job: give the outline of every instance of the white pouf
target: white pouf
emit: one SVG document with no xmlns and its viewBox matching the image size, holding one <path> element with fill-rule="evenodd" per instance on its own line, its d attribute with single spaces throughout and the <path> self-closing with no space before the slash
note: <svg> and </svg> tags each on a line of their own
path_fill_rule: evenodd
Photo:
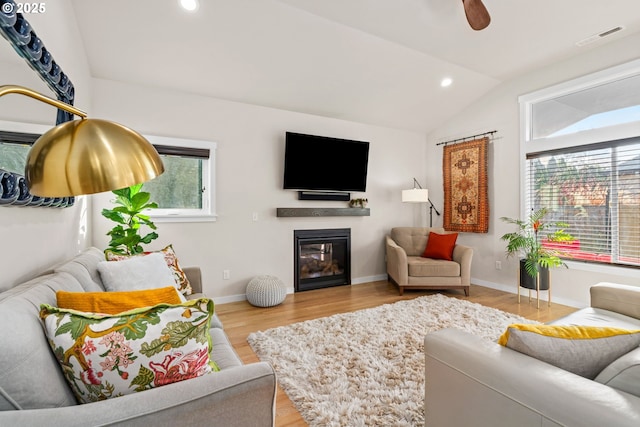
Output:
<svg viewBox="0 0 640 427">
<path fill-rule="evenodd" d="M 246 290 L 246 296 L 249 303 L 255 306 L 262 307 L 269 307 L 278 305 L 282 303 L 286 297 L 286 289 L 284 283 L 277 277 L 269 275 L 260 275 L 252 279 L 248 284 Z"/>
</svg>

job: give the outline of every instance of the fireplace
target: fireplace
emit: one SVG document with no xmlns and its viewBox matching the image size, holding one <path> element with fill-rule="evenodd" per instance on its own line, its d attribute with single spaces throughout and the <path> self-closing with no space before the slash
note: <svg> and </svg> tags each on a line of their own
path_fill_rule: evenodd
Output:
<svg viewBox="0 0 640 427">
<path fill-rule="evenodd" d="M 351 284 L 350 263 L 350 229 L 341 229 L 294 230 L 294 286 L 296 292 L 335 286 Z"/>
</svg>

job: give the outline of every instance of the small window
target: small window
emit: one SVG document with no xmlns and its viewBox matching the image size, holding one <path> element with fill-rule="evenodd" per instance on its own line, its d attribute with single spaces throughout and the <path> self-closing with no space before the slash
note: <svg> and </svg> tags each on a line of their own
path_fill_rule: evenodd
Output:
<svg viewBox="0 0 640 427">
<path fill-rule="evenodd" d="M 33 143 L 41 134 L 35 134 L 19 132 L 15 132 L 0 130 L 0 169 L 22 175 L 24 174 L 27 155 Z"/>
<path fill-rule="evenodd" d="M 215 221 L 215 202 L 214 174 L 216 144 L 212 142 L 150 136 L 145 136 L 155 147 L 163 161 L 166 171 L 158 177 L 145 183 L 143 189 L 151 194 L 151 200 L 159 204 L 158 209 L 149 210 L 149 214 L 155 222 L 184 222 Z"/>
</svg>

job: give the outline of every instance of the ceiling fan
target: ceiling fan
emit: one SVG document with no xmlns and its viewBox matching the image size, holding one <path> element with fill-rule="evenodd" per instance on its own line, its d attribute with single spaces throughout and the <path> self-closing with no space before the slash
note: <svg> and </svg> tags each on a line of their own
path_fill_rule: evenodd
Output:
<svg viewBox="0 0 640 427">
<path fill-rule="evenodd" d="M 464 7 L 466 17 L 468 22 L 472 29 L 478 31 L 483 29 L 487 27 L 490 23 L 491 19 L 489 14 L 486 8 L 482 2 L 482 0 L 462 0 Z"/>
</svg>

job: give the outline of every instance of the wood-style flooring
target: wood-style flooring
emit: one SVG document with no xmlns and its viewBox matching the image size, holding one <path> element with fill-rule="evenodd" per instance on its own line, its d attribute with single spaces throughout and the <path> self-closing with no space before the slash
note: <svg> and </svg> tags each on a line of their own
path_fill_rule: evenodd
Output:
<svg viewBox="0 0 640 427">
<path fill-rule="evenodd" d="M 244 363 L 251 363 L 259 360 L 246 341 L 248 335 L 253 332 L 340 313 L 355 311 L 435 293 L 436 291 L 407 291 L 399 297 L 397 287 L 386 281 L 378 281 L 369 283 L 349 286 L 342 286 L 298 293 L 288 295 L 283 303 L 275 307 L 261 308 L 254 307 L 245 301 L 216 305 L 216 311 L 224 325 L 226 334 Z M 542 322 L 553 320 L 573 312 L 574 308 L 553 303 L 549 308 L 546 301 L 541 301 L 540 309 L 536 308 L 535 299 L 530 304 L 527 297 L 523 297 L 519 305 L 516 295 L 484 287 L 472 285 L 469 297 L 465 297 L 463 292 L 458 290 L 440 291 L 445 295 L 467 300 Z M 279 387 L 276 405 L 276 426 L 305 426 L 306 424 L 284 392 Z"/>
</svg>

